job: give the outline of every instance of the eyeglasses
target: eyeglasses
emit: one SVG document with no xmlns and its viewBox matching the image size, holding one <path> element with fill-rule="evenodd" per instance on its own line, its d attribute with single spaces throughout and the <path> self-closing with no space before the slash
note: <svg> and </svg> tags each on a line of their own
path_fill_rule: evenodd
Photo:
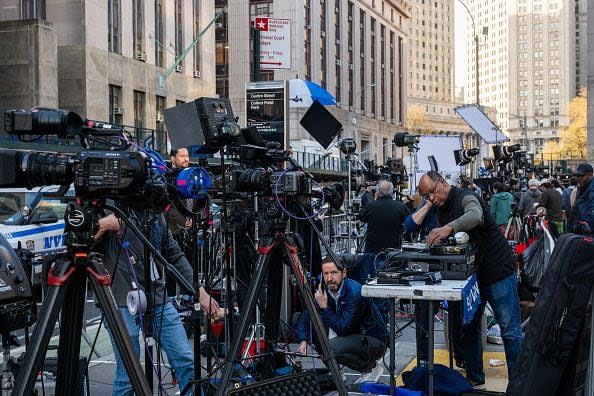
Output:
<svg viewBox="0 0 594 396">
<path fill-rule="evenodd" d="M 430 200 L 436 193 L 437 188 L 440 182 L 441 181 L 436 181 L 433 187 L 428 193 L 421 196 L 422 199 L 426 200 Z"/>
</svg>

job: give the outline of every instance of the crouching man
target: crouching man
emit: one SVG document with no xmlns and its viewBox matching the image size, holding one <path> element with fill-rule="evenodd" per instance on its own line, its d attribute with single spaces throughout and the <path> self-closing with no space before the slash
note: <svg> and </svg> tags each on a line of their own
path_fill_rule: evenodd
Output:
<svg viewBox="0 0 594 396">
<path fill-rule="evenodd" d="M 357 371 L 368 373 L 376 367 L 376 361 L 384 356 L 388 341 L 388 332 L 387 327 L 376 305 L 369 299 L 361 296 L 361 284 L 346 277 L 346 269 L 337 266 L 328 256 L 321 264 L 323 281 L 319 286 L 315 294 L 318 310 L 326 328 L 332 329 L 337 336 L 329 341 L 338 363 Z M 296 353 L 307 354 L 307 347 L 311 332 L 311 320 L 308 312 L 304 311 L 299 320 L 297 337 L 300 343 Z"/>
</svg>

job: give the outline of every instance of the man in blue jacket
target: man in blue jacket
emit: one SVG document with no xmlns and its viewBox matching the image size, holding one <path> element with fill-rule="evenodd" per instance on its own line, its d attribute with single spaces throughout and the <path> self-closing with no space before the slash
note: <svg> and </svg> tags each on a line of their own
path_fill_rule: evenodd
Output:
<svg viewBox="0 0 594 396">
<path fill-rule="evenodd" d="M 594 231 L 594 182 L 592 182 L 593 176 L 593 166 L 587 163 L 584 163 L 579 165 L 574 175 L 578 180 L 578 184 L 577 195 L 574 203 L 572 204 L 570 213 L 568 217 L 568 230 L 572 232 L 591 235 Z"/>
<path fill-rule="evenodd" d="M 378 359 L 384 356 L 388 340 L 388 329 L 376 306 L 367 298 L 361 296 L 361 284 L 346 277 L 346 269 L 337 266 L 328 256 L 322 263 L 322 270 L 323 282 L 318 286 L 315 297 L 319 312 L 326 328 L 330 328 L 336 333 L 337 337 L 330 339 L 330 346 L 334 352 L 338 363 L 360 372 L 368 372 L 374 368 Z M 297 338 L 301 341 L 296 353 L 307 354 L 307 345 L 311 338 L 311 323 L 309 313 L 304 311 L 298 323 Z"/>
</svg>

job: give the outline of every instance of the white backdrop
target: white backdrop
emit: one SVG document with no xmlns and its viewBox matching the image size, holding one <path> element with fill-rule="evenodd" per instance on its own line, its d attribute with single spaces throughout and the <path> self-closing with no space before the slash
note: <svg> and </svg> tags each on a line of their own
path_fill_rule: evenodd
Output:
<svg viewBox="0 0 594 396">
<path fill-rule="evenodd" d="M 419 180 L 422 175 L 431 169 L 428 156 L 434 156 L 438 166 L 438 170 L 446 180 L 452 184 L 458 181 L 461 167 L 455 165 L 454 150 L 462 149 L 462 138 L 458 136 L 430 135 L 421 135 L 418 147 L 417 158 L 418 168 L 411 167 L 411 161 L 409 156 L 404 158 L 404 164 L 407 168 L 409 175 L 414 172 L 413 176 L 413 180 L 409 180 L 411 193 L 415 192 Z"/>
</svg>

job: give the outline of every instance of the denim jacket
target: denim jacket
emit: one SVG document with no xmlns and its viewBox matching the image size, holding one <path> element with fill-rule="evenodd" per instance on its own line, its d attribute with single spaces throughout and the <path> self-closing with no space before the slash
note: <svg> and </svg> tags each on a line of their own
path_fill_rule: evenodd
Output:
<svg viewBox="0 0 594 396">
<path fill-rule="evenodd" d="M 318 309 L 319 312 L 326 328 L 330 328 L 339 336 L 346 336 L 354 334 L 363 334 L 380 340 L 387 343 L 388 332 L 387 327 L 376 305 L 369 299 L 361 296 L 361 284 L 349 278 L 345 278 L 337 300 L 331 297 L 327 291 L 328 301 L 328 305 L 326 309 Z M 311 322 L 309 313 L 305 309 L 298 322 L 297 335 L 298 341 L 310 341 Z"/>
</svg>

